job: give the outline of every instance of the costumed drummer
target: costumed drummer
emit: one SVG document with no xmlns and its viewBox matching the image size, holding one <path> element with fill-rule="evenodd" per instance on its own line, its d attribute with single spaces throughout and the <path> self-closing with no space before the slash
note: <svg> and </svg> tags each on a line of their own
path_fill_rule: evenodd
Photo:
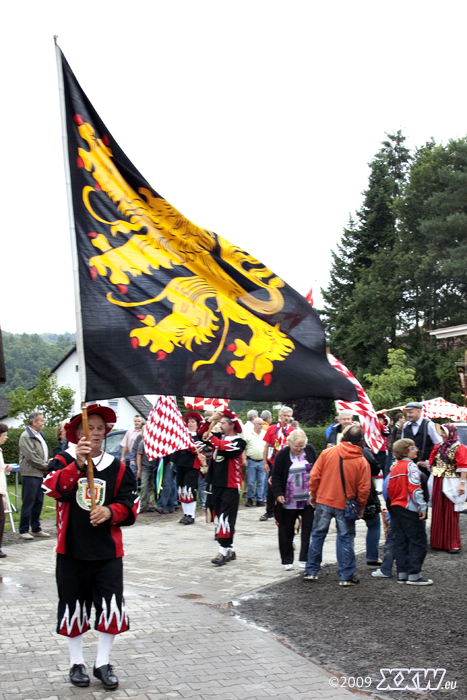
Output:
<svg viewBox="0 0 467 700">
<path fill-rule="evenodd" d="M 95 629 L 99 632 L 97 654 L 93 673 L 108 691 L 118 688 L 118 680 L 109 661 L 110 652 L 116 635 L 129 629 L 129 622 L 123 600 L 123 549 L 121 527 L 135 523 L 138 501 L 135 478 L 130 468 L 101 449 L 102 440 L 109 433 L 116 421 L 116 415 L 112 409 L 94 404 L 87 407 L 89 419 L 89 440 L 85 440 L 81 414 L 76 415 L 65 427 L 67 439 L 72 445 L 52 461 L 42 487 L 46 494 L 57 500 L 57 548 L 56 577 L 59 597 L 57 633 L 68 637 L 70 657 L 70 681 L 74 686 L 87 687 L 91 681 L 86 672 L 82 651 L 82 636 L 90 627 L 91 605 L 96 609 Z M 86 472 L 88 454 L 92 457 L 94 468 L 94 482 L 97 506 L 92 510 Z"/>
<path fill-rule="evenodd" d="M 206 479 L 207 483 L 212 485 L 212 506 L 213 516 L 217 517 L 216 538 L 220 546 L 218 555 L 210 561 L 217 566 L 221 566 L 236 558 L 233 541 L 240 494 L 242 482 L 242 461 L 241 456 L 246 447 L 246 443 L 242 436 L 243 427 L 241 421 L 234 412 L 226 409 L 211 434 L 204 433 L 203 438 L 213 449 L 212 455 Z"/>
</svg>

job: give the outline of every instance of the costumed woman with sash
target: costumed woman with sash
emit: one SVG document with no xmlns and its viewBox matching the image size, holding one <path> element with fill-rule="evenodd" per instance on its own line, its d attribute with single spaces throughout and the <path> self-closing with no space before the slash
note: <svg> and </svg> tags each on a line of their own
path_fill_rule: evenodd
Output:
<svg viewBox="0 0 467 700">
<path fill-rule="evenodd" d="M 466 497 L 467 460 L 467 447 L 459 443 L 457 427 L 453 424 L 448 423 L 441 426 L 443 441 L 440 445 L 435 446 L 429 458 L 431 469 L 431 474 L 428 482 L 431 496 L 432 516 L 430 546 L 435 549 L 447 550 L 451 553 L 458 553 L 461 547 L 461 542 L 459 524 L 459 512 L 463 510 Z"/>
</svg>

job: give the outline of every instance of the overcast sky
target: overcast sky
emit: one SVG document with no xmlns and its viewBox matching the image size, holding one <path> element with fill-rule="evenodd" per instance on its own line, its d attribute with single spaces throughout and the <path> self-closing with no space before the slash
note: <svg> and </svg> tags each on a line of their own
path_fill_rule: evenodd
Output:
<svg viewBox="0 0 467 700">
<path fill-rule="evenodd" d="M 195 223 L 216 232 L 254 255 L 304 295 L 313 285 L 317 306 L 321 300 L 319 288 L 328 284 L 331 254 L 351 213 L 360 206 L 368 175 L 368 164 L 388 132 L 403 129 L 410 147 L 421 145 L 432 136 L 441 143 L 466 134 L 465 35 L 467 4 L 456 0 L 440 3 L 427 0 L 329 2 L 256 0 L 224 2 L 162 0 L 57 2 L 29 0 L 4 6 L 0 48 L 2 64 L 2 223 L 0 291 L 0 322 L 5 332 L 62 332 L 75 330 L 73 288 L 56 69 L 53 36 L 58 33 L 60 46 L 88 97 L 123 150 L 158 192 Z"/>
</svg>

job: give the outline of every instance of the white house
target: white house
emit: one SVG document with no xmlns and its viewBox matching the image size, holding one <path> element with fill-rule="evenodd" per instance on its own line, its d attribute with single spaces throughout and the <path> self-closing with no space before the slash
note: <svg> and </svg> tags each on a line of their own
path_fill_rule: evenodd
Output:
<svg viewBox="0 0 467 700">
<path fill-rule="evenodd" d="M 115 411 L 117 416 L 117 422 L 114 429 L 127 429 L 133 426 L 133 417 L 138 414 L 147 419 L 157 397 L 140 395 L 141 396 L 122 397 L 99 401 L 100 405 L 107 405 Z M 76 348 L 74 348 L 52 369 L 52 373 L 56 375 L 59 386 L 70 386 L 74 391 L 75 396 L 73 405 L 71 409 L 71 415 L 80 412 L 78 358 Z M 5 423 L 10 427 L 18 427 L 23 425 L 22 420 L 8 417 L 8 399 L 0 399 L 0 421 Z"/>
</svg>

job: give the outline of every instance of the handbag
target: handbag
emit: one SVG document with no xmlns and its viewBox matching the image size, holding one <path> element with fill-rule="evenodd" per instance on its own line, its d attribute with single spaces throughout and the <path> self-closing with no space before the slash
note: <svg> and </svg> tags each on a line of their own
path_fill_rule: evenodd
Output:
<svg viewBox="0 0 467 700">
<path fill-rule="evenodd" d="M 379 497 L 373 481 L 372 479 L 371 484 L 370 494 L 364 511 L 363 518 L 365 520 L 371 520 L 377 514 L 381 513 L 381 505 Z"/>
<path fill-rule="evenodd" d="M 343 468 L 343 459 L 341 456 L 339 461 L 341 477 L 344 494 L 346 501 L 346 505 L 344 513 L 344 519 L 349 522 L 354 522 L 359 518 L 360 512 L 360 506 L 358 501 L 354 498 L 348 499 L 346 494 L 345 483 Z"/>
</svg>

